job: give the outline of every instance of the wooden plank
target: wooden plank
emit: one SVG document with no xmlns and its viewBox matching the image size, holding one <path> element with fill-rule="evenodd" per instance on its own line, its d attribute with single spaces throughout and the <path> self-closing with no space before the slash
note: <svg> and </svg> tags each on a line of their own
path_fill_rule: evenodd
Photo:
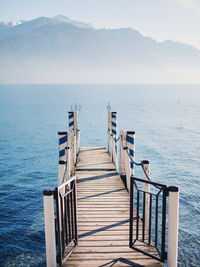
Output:
<svg viewBox="0 0 200 267">
<path fill-rule="evenodd" d="M 78 208 L 88 208 L 88 209 L 96 207 L 94 208 L 119 208 L 117 207 L 122 208 L 129 208 L 129 205 L 127 203 L 118 205 L 114 203 L 115 204 L 105 203 L 94 203 L 96 204 L 92 203 L 79 203 L 78 206 Z"/>
<path fill-rule="evenodd" d="M 87 197 L 90 198 L 88 197 L 97 198 L 103 198 L 106 196 L 103 194 L 96 194 L 92 195 L 84 194 L 79 194 L 79 198 Z M 120 194 L 114 193 L 108 195 L 107 194 L 108 198 L 113 198 L 117 197 L 118 198 L 122 198 L 126 197 L 126 195 L 121 193 L 122 194 L 118 193 Z"/>
<path fill-rule="evenodd" d="M 78 266 L 83 267 L 87 266 L 91 267 L 103 266 L 107 267 L 111 266 L 118 267 L 127 267 L 132 265 L 133 266 L 137 264 L 141 264 L 143 267 L 141 260 L 139 261 L 140 260 L 130 262 L 130 261 L 127 263 L 123 263 L 121 259 L 112 261 L 104 260 L 93 260 L 87 261 L 87 265 L 85 265 L 86 263 L 85 261 L 73 260 L 67 260 L 66 264 L 68 265 L 64 265 L 62 266 L 72 267 L 76 267 Z M 151 261 L 148 261 L 145 266 L 152 267 L 157 267 L 164 266 L 160 263 L 155 263 Z"/>
<path fill-rule="evenodd" d="M 117 206 L 108 207 L 104 206 L 106 207 L 89 207 L 87 208 L 89 212 L 90 211 L 95 211 L 93 212 L 100 211 L 104 211 L 105 213 L 109 211 L 118 211 L 127 212 L 128 209 L 129 211 L 129 207 L 125 206 L 126 207 L 115 207 Z M 84 211 L 87 209 L 84 207 L 78 206 L 78 210 L 79 212 Z"/>
<path fill-rule="evenodd" d="M 118 224 L 126 225 L 127 227 L 129 226 L 129 222 L 123 221 L 121 222 L 117 220 L 115 221 L 110 222 L 109 220 L 108 222 L 106 221 L 98 222 L 90 220 L 89 222 L 89 220 L 81 221 L 79 220 L 78 222 L 79 226 L 84 225 L 91 226 L 89 225 L 98 226 L 110 226 Z"/>
<path fill-rule="evenodd" d="M 120 240 L 122 241 L 116 240 L 101 240 L 97 241 L 93 240 L 87 240 L 86 237 L 85 238 L 79 239 L 78 248 L 79 246 L 90 247 L 96 247 L 100 246 L 105 247 L 105 246 L 109 247 L 116 246 L 122 247 L 120 246 L 125 246 L 129 247 L 129 243 L 128 240 Z"/>
<path fill-rule="evenodd" d="M 95 203 L 89 202 L 91 203 L 85 202 L 87 203 L 83 202 L 81 203 L 79 203 L 78 206 L 80 208 L 87 208 L 89 209 L 93 207 L 100 208 L 104 207 L 107 208 L 118 207 L 117 203 L 109 204 L 111 203 Z M 124 203 L 120 203 L 119 208 L 126 208 L 128 207 L 129 209 L 129 205 L 126 203 L 122 204 Z"/>
<path fill-rule="evenodd" d="M 101 230 L 96 227 L 97 226 L 93 226 L 89 225 L 91 226 L 83 225 L 85 226 L 79 225 L 78 226 L 78 231 L 80 230 L 84 230 L 89 232 L 90 231 L 94 231 Z M 126 229 L 127 231 L 127 226 L 125 225 L 126 226 L 120 225 L 122 226 L 117 226 L 110 228 L 106 230 L 106 229 L 103 231 L 113 231 L 117 230 Z M 104 226 L 100 227 L 98 228 L 104 228 L 102 227 Z"/>
<path fill-rule="evenodd" d="M 103 218 L 104 213 L 106 216 L 106 211 L 102 210 L 101 211 L 97 210 L 95 211 L 85 210 L 81 210 L 83 211 L 78 211 L 78 214 L 87 214 L 89 215 L 94 214 L 98 214 L 102 216 Z M 126 215 L 127 212 L 124 210 L 118 210 L 117 213 L 118 214 L 121 216 L 122 215 Z M 116 213 L 116 211 L 112 211 L 111 210 L 107 211 L 107 214 L 111 215 L 115 215 Z"/>
<path fill-rule="evenodd" d="M 127 230 L 127 234 L 115 235 L 115 230 L 113 231 L 113 235 L 103 235 L 105 236 L 101 235 L 93 234 L 88 236 L 87 234 L 86 236 L 87 232 L 85 234 L 79 235 L 81 239 L 82 235 L 83 236 L 85 237 L 87 241 L 122 241 L 120 240 L 125 241 L 129 240 L 128 239 L 128 232 Z M 139 235 L 139 238 L 142 238 L 142 235 Z M 147 241 L 146 237 L 145 240 Z M 147 235 L 146 236 L 147 238 Z"/>
<path fill-rule="evenodd" d="M 122 218 L 125 220 L 130 218 L 126 216 L 129 216 L 126 214 L 122 216 L 122 215 L 117 213 L 116 215 L 116 213 L 112 215 L 110 214 L 104 214 L 104 216 L 102 217 L 102 215 L 91 213 L 93 214 L 87 215 L 85 213 L 79 214 L 78 212 L 78 217 L 80 218 L 85 217 L 89 218 L 90 216 L 90 218 L 94 217 L 98 218 L 98 217 L 103 218 L 108 218 L 106 217 L 112 218 L 116 218 L 114 217 L 118 218 L 119 217 L 121 221 L 121 217 Z"/>
<path fill-rule="evenodd" d="M 126 229 L 120 229 L 122 230 L 108 231 L 101 231 L 96 233 L 92 233 L 93 236 L 109 236 L 118 235 L 122 235 L 126 234 L 127 237 L 128 233 L 128 230 Z M 78 234 L 81 235 L 85 234 L 87 232 L 84 230 L 79 230 Z"/>
<path fill-rule="evenodd" d="M 85 191 L 77 191 L 77 192 L 79 195 L 84 194 L 92 195 L 104 193 L 104 197 L 108 196 L 113 193 L 115 192 L 109 192 L 110 191 L 106 192 L 106 189 L 102 189 L 98 191 L 92 190 L 91 192 Z M 122 193 L 124 194 L 122 195 L 126 195 L 128 193 L 121 191 L 117 193 Z M 113 190 L 114 191 L 114 189 L 111 189 L 111 191 Z"/>
<path fill-rule="evenodd" d="M 83 202 L 87 200 L 88 201 L 92 202 L 92 203 L 96 201 L 100 203 L 106 202 L 106 203 L 110 202 L 111 204 L 111 202 L 118 203 L 126 202 L 127 204 L 129 201 L 129 199 L 116 197 L 117 198 L 109 197 L 111 198 L 106 198 L 106 199 L 97 197 L 95 198 L 89 198 L 79 197 L 78 200 L 79 201 L 83 203 Z"/>
<path fill-rule="evenodd" d="M 123 196 L 125 197 L 114 196 L 116 197 L 112 196 L 106 196 L 106 197 L 102 195 L 103 196 L 98 196 L 91 198 L 92 199 L 91 201 L 95 200 L 104 201 L 102 200 L 108 201 L 113 200 L 117 201 L 121 201 L 126 200 L 127 202 L 129 201 L 129 197 Z M 80 196 L 82 195 L 78 196 L 78 200 L 85 200 L 87 199 L 89 202 L 90 198 L 89 197 L 87 198 L 86 197 L 88 196 Z"/>
<path fill-rule="evenodd" d="M 134 260 L 139 259 L 143 259 L 147 257 L 142 254 L 134 253 L 120 253 L 117 255 L 118 253 L 91 253 L 85 254 L 87 253 L 77 253 L 75 252 L 71 255 L 70 260 L 76 259 L 83 260 L 94 260 L 94 259 L 98 260 L 102 259 L 113 260 L 113 259 L 123 257 L 127 259 Z"/>
<path fill-rule="evenodd" d="M 103 266 L 107 267 L 111 266 L 118 267 L 127 267 L 132 265 L 133 266 L 137 264 L 142 264 L 140 265 L 144 266 L 142 260 L 134 260 L 127 262 L 129 263 L 123 263 L 124 259 L 116 259 L 111 261 L 105 260 L 89 260 L 87 261 L 87 265 L 85 265 L 86 263 L 85 261 L 73 260 L 67 260 L 66 265 L 62 265 L 64 266 L 71 267 L 76 267 L 78 266 L 83 267 L 87 266 L 91 267 L 91 266 L 95 267 L 99 266 Z M 145 266 L 152 267 L 157 267 L 164 266 L 160 263 L 156 263 L 149 260 L 145 265 Z"/>
</svg>

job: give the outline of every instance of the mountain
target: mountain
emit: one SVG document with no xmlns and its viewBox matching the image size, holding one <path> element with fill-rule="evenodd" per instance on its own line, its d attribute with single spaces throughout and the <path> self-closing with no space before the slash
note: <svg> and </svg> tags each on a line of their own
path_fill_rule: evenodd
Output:
<svg viewBox="0 0 200 267">
<path fill-rule="evenodd" d="M 61 15 L 52 18 L 42 17 L 15 25 L 9 24 L 0 24 L 0 83 L 106 83 L 148 83 L 177 82 L 181 83 L 188 82 L 199 82 L 200 58 L 200 51 L 189 45 L 172 41 L 158 42 L 149 37 L 145 37 L 137 31 L 130 28 L 114 29 L 96 29 L 90 24 L 72 20 Z"/>
<path fill-rule="evenodd" d="M 1 22 L 0 25 L 0 33 L 8 28 L 9 26 L 3 22 Z"/>
<path fill-rule="evenodd" d="M 15 21 L 17 22 L 11 21 L 12 22 L 2 21 L 0 23 L 0 33 L 5 30 L 11 27 L 21 24 L 25 22 L 25 20 L 21 20 L 19 21 Z"/>
<path fill-rule="evenodd" d="M 75 26 L 82 28 L 93 28 L 92 24 L 88 23 L 81 22 L 79 21 L 71 20 L 68 18 L 62 15 L 58 15 L 53 18 L 57 20 L 57 21 L 69 23 Z"/>
</svg>

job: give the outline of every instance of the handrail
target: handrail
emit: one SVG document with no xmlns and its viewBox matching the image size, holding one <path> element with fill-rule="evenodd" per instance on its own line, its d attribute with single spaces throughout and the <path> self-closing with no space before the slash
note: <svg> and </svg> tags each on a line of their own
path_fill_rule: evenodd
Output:
<svg viewBox="0 0 200 267">
<path fill-rule="evenodd" d="M 72 176 L 60 185 L 55 188 L 56 212 L 57 239 L 58 249 L 57 261 L 61 267 L 63 262 L 69 257 L 76 247 L 78 243 L 77 224 L 77 211 L 76 180 L 76 176 Z"/>
<path fill-rule="evenodd" d="M 45 232 L 46 253 L 46 257 L 47 267 L 56 267 L 58 262 L 60 267 L 64 261 L 68 258 L 75 249 L 78 243 L 77 222 L 77 204 L 76 181 L 76 176 L 72 176 L 65 181 L 61 184 L 56 187 L 55 190 L 47 190 L 43 191 L 44 212 Z"/>
<path fill-rule="evenodd" d="M 73 176 L 71 177 L 57 187 L 59 191 L 62 187 L 63 187 L 69 184 L 73 181 L 76 180 L 76 176 Z"/>
</svg>

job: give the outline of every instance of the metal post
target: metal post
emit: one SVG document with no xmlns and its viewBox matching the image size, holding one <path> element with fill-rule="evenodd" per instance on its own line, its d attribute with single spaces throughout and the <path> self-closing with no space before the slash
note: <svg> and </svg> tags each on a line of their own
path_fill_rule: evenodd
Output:
<svg viewBox="0 0 200 267">
<path fill-rule="evenodd" d="M 178 249 L 178 234 L 179 214 L 179 187 L 171 186 L 169 188 L 168 186 L 169 196 L 168 215 L 168 267 L 177 267 Z"/>
<path fill-rule="evenodd" d="M 149 196 L 150 190 L 150 184 L 146 183 L 143 183 L 143 191 L 148 192 L 145 195 L 145 229 L 146 233 L 148 233 L 149 227 L 149 221 L 150 215 L 149 217 L 150 211 L 150 194 Z M 148 177 L 150 177 L 150 165 L 148 160 L 144 160 L 142 161 L 143 167 L 143 179 L 145 180 L 149 180 Z"/>
<path fill-rule="evenodd" d="M 68 133 L 66 132 L 58 132 L 59 140 L 59 161 L 58 178 L 58 185 L 59 185 L 63 182 L 63 178 L 66 166 L 66 150 L 68 138 Z"/>
<path fill-rule="evenodd" d="M 46 253 L 46 263 L 47 267 L 56 267 L 56 249 L 55 232 L 55 228 L 54 209 L 54 197 L 53 190 L 46 190 L 44 191 L 43 192 L 44 214 L 45 233 Z"/>
<path fill-rule="evenodd" d="M 125 156 L 124 158 L 126 151 L 125 152 L 124 148 L 126 145 L 126 132 L 125 130 L 121 130 L 120 133 L 120 176 L 122 180 L 126 187 L 127 187 L 126 182 L 126 178 L 125 161 Z"/>
<path fill-rule="evenodd" d="M 133 240 L 133 208 L 134 210 L 133 205 L 133 201 L 134 197 L 133 192 L 134 194 L 133 189 L 134 186 L 133 181 L 133 177 L 130 177 L 130 192 L 129 190 L 130 194 L 130 214 L 129 229 L 129 248 L 132 248 Z"/>
<path fill-rule="evenodd" d="M 116 167 L 117 170 L 117 145 L 115 141 L 116 140 L 117 132 L 117 112 L 111 112 L 111 119 L 112 135 L 112 158 L 114 163 Z"/>
<path fill-rule="evenodd" d="M 135 150 L 134 152 L 135 148 L 134 144 L 135 142 L 135 132 L 133 131 L 127 131 L 126 140 L 127 142 L 128 152 L 130 156 L 134 161 L 135 159 Z M 128 170 L 126 166 L 126 178 L 128 191 L 130 191 L 130 176 L 134 176 L 134 165 L 132 161 L 130 159 L 128 155 L 127 153 L 127 158 L 129 158 L 125 161 L 129 162 L 129 168 Z"/>
</svg>

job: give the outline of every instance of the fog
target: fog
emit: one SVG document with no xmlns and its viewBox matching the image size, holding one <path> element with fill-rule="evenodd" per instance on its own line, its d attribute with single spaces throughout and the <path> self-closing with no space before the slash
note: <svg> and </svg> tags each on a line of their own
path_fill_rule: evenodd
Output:
<svg viewBox="0 0 200 267">
<path fill-rule="evenodd" d="M 192 46 L 185 44 L 171 41 L 157 42 L 151 38 L 141 35 L 138 31 L 131 29 L 121 29 L 109 30 L 103 29 L 97 30 L 86 24 L 78 24 L 73 21 L 73 23 L 54 18 L 46 18 L 42 17 L 35 20 L 27 22 L 2 30 L 0 37 L 0 83 L 105 83 L 182 83 L 200 83 L 200 51 Z"/>
</svg>

